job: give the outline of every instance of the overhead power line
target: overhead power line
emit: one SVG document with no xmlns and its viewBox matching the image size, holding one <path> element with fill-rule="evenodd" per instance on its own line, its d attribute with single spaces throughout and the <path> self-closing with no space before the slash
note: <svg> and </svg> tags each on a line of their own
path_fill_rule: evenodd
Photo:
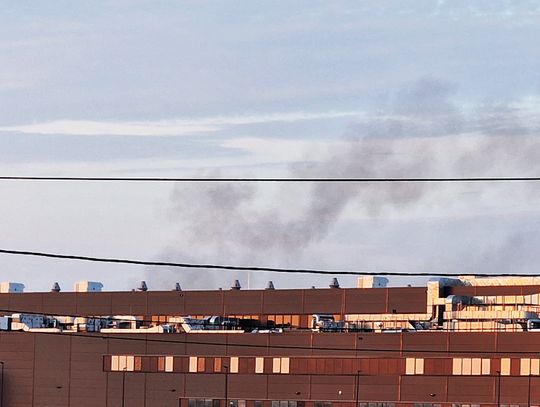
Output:
<svg viewBox="0 0 540 407">
<path fill-rule="evenodd" d="M 88 256 L 15 250 L 0 249 L 0 254 L 4 254 L 71 260 L 94 262 L 166 267 L 197 269 L 219 270 L 268 272 L 298 274 L 350 275 L 367 276 L 408 276 L 429 277 L 433 276 L 450 277 L 458 277 L 464 273 L 424 272 L 417 272 L 403 271 L 399 272 L 391 271 L 358 271 L 313 269 L 264 267 L 258 266 L 239 266 L 215 264 L 206 264 L 150 261 L 116 258 L 108 258 Z M 473 275 L 481 277 L 530 277 L 532 274 L 520 273 L 470 273 L 469 271 L 468 275 Z"/>
<path fill-rule="evenodd" d="M 269 177 L 255 178 L 233 177 L 222 178 L 206 177 L 183 177 L 179 178 L 159 177 L 76 177 L 20 176 L 0 176 L 0 181 L 86 181 L 103 182 L 107 181 L 116 182 L 189 182 L 214 183 L 218 182 L 231 183 L 301 183 L 305 182 L 310 183 L 432 183 L 469 182 L 521 182 L 540 181 L 540 177 L 304 177 Z"/>
</svg>

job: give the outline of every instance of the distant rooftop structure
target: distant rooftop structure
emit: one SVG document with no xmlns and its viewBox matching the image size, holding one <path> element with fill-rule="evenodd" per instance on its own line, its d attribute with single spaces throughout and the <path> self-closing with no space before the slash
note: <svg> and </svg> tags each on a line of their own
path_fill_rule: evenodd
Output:
<svg viewBox="0 0 540 407">
<path fill-rule="evenodd" d="M 364 277 L 359 277 L 357 281 L 357 288 L 383 288 L 387 287 L 388 282 L 389 282 L 387 278 L 383 277 L 369 276 L 362 276 Z"/>
<path fill-rule="evenodd" d="M 1 282 L 0 285 L 0 293 L 9 293 L 24 292 L 25 285 L 21 283 L 11 282 Z"/>
<path fill-rule="evenodd" d="M 532 285 L 540 285 L 540 277 L 531 275 L 530 277 L 515 277 L 511 276 L 505 277 L 477 277 L 473 275 L 464 275 L 458 277 L 458 280 L 465 285 L 476 286 L 509 286 Z"/>
<path fill-rule="evenodd" d="M 104 285 L 100 282 L 86 281 L 80 281 L 75 283 L 75 287 L 74 288 L 75 292 L 101 292 Z"/>
</svg>

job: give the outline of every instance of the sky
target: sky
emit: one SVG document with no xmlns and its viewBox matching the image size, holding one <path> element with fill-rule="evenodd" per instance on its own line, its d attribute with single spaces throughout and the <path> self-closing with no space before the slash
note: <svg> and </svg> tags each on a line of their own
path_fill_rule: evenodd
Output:
<svg viewBox="0 0 540 407">
<path fill-rule="evenodd" d="M 37 2 L 3 2 L 0 23 L 0 176 L 206 177 L 412 177 L 540 176 L 540 4 L 536 1 L 273 1 L 169 1 L 123 0 Z M 498 272 L 538 273 L 540 233 L 540 185 L 536 183 L 444 184 L 182 184 L 0 181 L 0 248 L 94 256 L 230 265 L 405 272 L 481 273 Z M 238 278 L 244 288 L 263 288 L 270 279 L 277 288 L 327 287 L 332 276 L 277 275 L 270 273 L 215 272 L 39 259 L 1 254 L 0 281 L 24 282 L 27 291 L 48 291 L 56 280 L 66 292 L 79 280 L 101 281 L 107 290 L 130 290 L 146 279 L 150 289 L 172 289 L 177 281 L 184 289 L 227 288 Z M 419 285 L 425 282 L 404 277 L 390 283 Z M 338 277 L 342 286 L 355 286 L 355 277 Z"/>
</svg>

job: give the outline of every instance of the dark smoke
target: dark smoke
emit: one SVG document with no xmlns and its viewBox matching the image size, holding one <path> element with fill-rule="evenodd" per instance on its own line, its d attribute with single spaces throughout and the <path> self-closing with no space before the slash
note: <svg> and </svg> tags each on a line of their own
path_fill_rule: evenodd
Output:
<svg viewBox="0 0 540 407">
<path fill-rule="evenodd" d="M 433 201 L 442 208 L 451 207 L 455 203 L 443 200 L 453 195 L 473 206 L 486 194 L 482 191 L 466 197 L 471 185 L 383 184 L 316 184 L 290 184 L 275 186 L 248 184 L 182 184 L 177 187 L 171 197 L 171 221 L 180 223 L 179 237 L 164 254 L 163 259 L 188 262 L 214 262 L 222 264 L 302 267 L 306 250 L 325 240 L 347 212 L 353 210 L 355 214 L 374 219 L 393 213 L 428 210 Z M 432 78 L 424 78 L 396 95 L 386 114 L 374 113 L 371 119 L 351 124 L 343 145 L 327 151 L 327 157 L 313 156 L 311 151 L 306 151 L 306 163 L 296 163 L 290 171 L 292 177 L 345 177 L 530 176 L 540 174 L 540 145 L 537 138 L 539 118 L 524 118 L 521 111 L 508 105 L 482 105 L 466 112 L 451 101 L 453 87 Z M 234 278 L 246 279 L 245 275 L 172 270 L 169 274 L 162 271 L 147 278 L 157 287 L 172 286 L 177 279 L 190 288 L 214 288 L 218 285 L 226 286 Z M 537 199 L 539 194 L 524 186 L 517 189 L 519 195 Z M 504 190 L 495 186 L 489 191 L 489 199 L 500 197 Z M 358 269 L 364 265 L 351 264 L 351 268 Z"/>
</svg>

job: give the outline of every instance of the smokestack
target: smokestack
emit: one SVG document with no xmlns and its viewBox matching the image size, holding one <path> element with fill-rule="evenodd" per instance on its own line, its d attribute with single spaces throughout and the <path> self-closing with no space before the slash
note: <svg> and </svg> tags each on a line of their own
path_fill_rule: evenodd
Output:
<svg viewBox="0 0 540 407">
<path fill-rule="evenodd" d="M 51 290 L 51 292 L 60 292 L 61 290 L 61 289 L 58 282 L 55 282 L 52 287 Z"/>
<path fill-rule="evenodd" d="M 240 283 L 238 279 L 236 279 L 231 287 L 232 290 L 240 290 L 241 288 L 241 287 Z"/>
<path fill-rule="evenodd" d="M 331 284 L 328 286 L 331 288 L 340 288 L 340 286 L 337 278 L 333 278 Z"/>
<path fill-rule="evenodd" d="M 146 282 L 143 279 L 140 284 L 138 288 L 136 289 L 139 291 L 141 291 L 146 292 L 148 289 Z"/>
<path fill-rule="evenodd" d="M 274 290 L 275 288 L 273 283 L 274 282 L 270 280 L 269 282 L 268 280 L 268 283 L 265 289 L 268 290 Z"/>
</svg>

